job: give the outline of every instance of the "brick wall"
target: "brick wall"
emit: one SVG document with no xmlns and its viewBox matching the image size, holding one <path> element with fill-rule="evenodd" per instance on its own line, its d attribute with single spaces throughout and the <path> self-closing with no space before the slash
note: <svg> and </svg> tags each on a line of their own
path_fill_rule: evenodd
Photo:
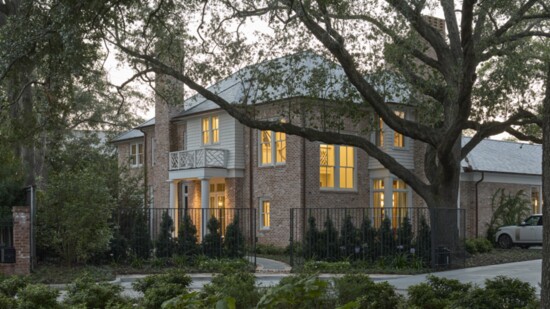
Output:
<svg viewBox="0 0 550 309">
<path fill-rule="evenodd" d="M 13 222 L 13 244 L 16 251 L 16 263 L 10 264 L 0 264 L 0 273 L 7 275 L 26 275 L 30 274 L 31 266 L 30 233 L 31 224 L 30 211 L 30 207 L 26 206 L 16 206 L 12 208 Z"/>
</svg>

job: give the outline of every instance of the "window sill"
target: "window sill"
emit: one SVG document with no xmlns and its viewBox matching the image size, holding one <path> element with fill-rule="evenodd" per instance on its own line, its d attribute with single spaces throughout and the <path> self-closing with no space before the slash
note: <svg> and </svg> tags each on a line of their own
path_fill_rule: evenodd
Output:
<svg viewBox="0 0 550 309">
<path fill-rule="evenodd" d="M 268 168 L 285 167 L 286 165 L 286 163 L 280 163 L 276 164 L 273 164 L 259 165 L 258 168 Z"/>
<path fill-rule="evenodd" d="M 260 227 L 260 231 L 270 231 L 270 227 Z"/>
<path fill-rule="evenodd" d="M 356 188 L 352 189 L 347 189 L 329 188 L 320 188 L 320 192 L 323 193 L 329 193 L 346 194 L 350 194 L 348 193 L 357 194 L 358 192 L 358 190 Z"/>
<path fill-rule="evenodd" d="M 140 165 L 130 165 L 130 168 L 135 169 L 135 168 L 139 168 L 143 167 L 143 164 L 138 164 Z"/>
</svg>

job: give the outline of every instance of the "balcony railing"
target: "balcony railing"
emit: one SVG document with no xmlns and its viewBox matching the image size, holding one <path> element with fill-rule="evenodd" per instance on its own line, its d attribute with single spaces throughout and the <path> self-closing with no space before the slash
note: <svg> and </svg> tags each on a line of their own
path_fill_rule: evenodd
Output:
<svg viewBox="0 0 550 309">
<path fill-rule="evenodd" d="M 169 152 L 169 170 L 177 170 L 209 167 L 222 168 L 226 168 L 227 164 L 228 150 L 222 149 L 217 149 L 201 148 L 203 149 L 188 150 L 173 152 Z"/>
</svg>

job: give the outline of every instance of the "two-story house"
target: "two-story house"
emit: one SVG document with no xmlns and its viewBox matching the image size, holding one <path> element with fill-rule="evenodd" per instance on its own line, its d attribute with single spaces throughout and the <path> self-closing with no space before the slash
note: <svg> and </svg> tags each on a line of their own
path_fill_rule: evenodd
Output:
<svg viewBox="0 0 550 309">
<path fill-rule="evenodd" d="M 401 180 L 362 150 L 340 145 L 329 145 L 282 133 L 252 129 L 244 126 L 215 104 L 196 94 L 178 106 L 171 106 L 157 97 L 154 118 L 112 140 L 118 147 L 119 162 L 143 173 L 149 207 L 163 209 L 255 209 L 257 241 L 283 246 L 289 242 L 290 209 L 345 207 L 350 208 L 367 208 L 378 210 L 374 218 L 389 217 L 395 228 L 411 208 L 424 205 L 423 201 Z M 499 187 L 512 191 L 523 190 L 532 198 L 533 212 L 540 212 L 541 194 L 541 151 L 540 146 L 498 141 L 485 140 L 464 160 L 461 181 L 460 207 L 466 209 L 467 236 L 483 236 L 491 213 L 491 196 Z M 298 86 L 292 92 L 285 88 L 271 87 L 267 96 L 258 95 L 260 87 L 253 86 L 248 72 L 240 71 L 208 88 L 229 102 L 236 104 L 250 98 L 250 92 L 256 93 L 256 105 L 258 118 L 287 120 L 275 106 L 296 106 L 312 97 Z M 372 140 L 410 170 L 422 170 L 422 145 L 394 131 L 382 122 L 369 120 Z M 342 69 L 331 64 L 326 70 L 335 81 L 325 93 L 315 93 L 319 100 L 328 100 L 343 88 L 339 81 L 344 79 Z M 304 69 L 316 70 L 323 65 L 323 58 L 309 54 L 299 60 L 290 59 L 287 65 L 303 65 Z M 414 119 L 414 108 L 404 103 L 396 96 L 387 100 L 394 103 L 395 111 L 400 117 Z M 203 215 L 193 219 L 201 235 L 205 235 L 208 216 Z M 360 124 L 346 122 L 341 129 L 350 132 L 364 132 Z M 277 67 L 284 71 L 285 58 L 280 58 Z M 305 82 L 309 75 L 305 74 L 298 82 Z M 221 217 L 222 225 L 229 219 Z"/>
</svg>

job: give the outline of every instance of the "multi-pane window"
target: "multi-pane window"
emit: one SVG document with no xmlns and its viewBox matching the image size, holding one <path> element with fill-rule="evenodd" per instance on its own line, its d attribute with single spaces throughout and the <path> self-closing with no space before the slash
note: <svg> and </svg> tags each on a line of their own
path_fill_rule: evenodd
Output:
<svg viewBox="0 0 550 309">
<path fill-rule="evenodd" d="M 205 145 L 219 143 L 219 117 L 217 116 L 212 116 L 210 117 L 206 117 L 202 119 L 202 139 L 203 145 Z"/>
<path fill-rule="evenodd" d="M 393 206 L 392 219 L 392 225 L 395 229 L 400 224 L 407 215 L 408 211 L 408 203 L 407 199 L 408 195 L 408 191 L 406 183 L 403 181 L 398 179 L 394 179 L 393 182 L 392 205 Z"/>
<path fill-rule="evenodd" d="M 325 188 L 354 189 L 355 163 L 355 152 L 353 147 L 347 146 L 330 145 L 322 144 L 320 147 L 320 187 Z"/>
<path fill-rule="evenodd" d="M 380 147 L 383 147 L 384 145 L 384 123 L 381 117 L 379 117 L 378 120 L 376 136 L 376 145 Z"/>
<path fill-rule="evenodd" d="M 260 165 L 269 165 L 282 164 L 286 162 L 286 134 L 281 132 L 267 131 L 260 131 L 260 140 L 261 158 Z"/>
<path fill-rule="evenodd" d="M 143 143 L 135 143 L 130 145 L 130 165 L 133 167 L 138 167 L 143 165 L 143 158 L 144 150 Z"/>
<path fill-rule="evenodd" d="M 385 215 L 384 210 L 385 188 L 384 179 L 373 179 L 373 201 L 374 215 L 373 213 L 375 227 L 379 227 L 381 222 Z"/>
<path fill-rule="evenodd" d="M 261 200 L 260 205 L 260 228 L 263 229 L 269 229 L 271 224 L 270 223 L 270 201 L 266 200 Z"/>
<path fill-rule="evenodd" d="M 404 148 L 405 146 L 405 139 L 403 134 L 399 133 L 394 131 L 394 147 L 400 148 Z M 405 112 L 403 111 L 395 111 L 395 114 L 399 117 L 403 119 L 405 118 Z"/>
</svg>

